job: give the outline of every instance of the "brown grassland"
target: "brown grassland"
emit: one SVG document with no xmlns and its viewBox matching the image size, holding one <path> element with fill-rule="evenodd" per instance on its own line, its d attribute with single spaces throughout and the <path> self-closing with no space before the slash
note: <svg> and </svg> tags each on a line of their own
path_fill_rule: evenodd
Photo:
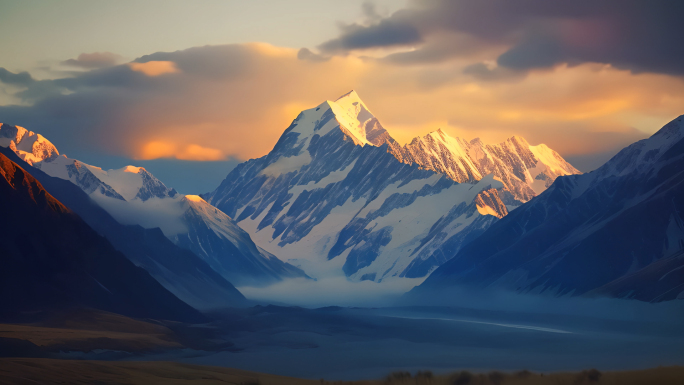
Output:
<svg viewBox="0 0 684 385">
<path fill-rule="evenodd" d="M 464 371 L 446 375 L 433 375 L 429 372 L 422 372 L 412 375 L 401 372 L 392 373 L 384 379 L 354 382 L 299 379 L 227 368 L 192 365 L 169 362 L 123 362 L 14 358 L 2 358 L 0 362 L 0 384 L 143 384 L 147 385 L 164 384 L 174 385 L 178 384 L 293 385 L 335 384 L 344 385 L 469 385 L 564 385 L 593 384 L 624 385 L 650 384 L 677 385 L 684 383 L 684 367 L 662 367 L 644 370 L 612 372 L 603 373 L 593 370 L 574 373 L 557 373 L 543 374 L 524 371 L 512 373 L 491 372 L 478 374 Z"/>
</svg>

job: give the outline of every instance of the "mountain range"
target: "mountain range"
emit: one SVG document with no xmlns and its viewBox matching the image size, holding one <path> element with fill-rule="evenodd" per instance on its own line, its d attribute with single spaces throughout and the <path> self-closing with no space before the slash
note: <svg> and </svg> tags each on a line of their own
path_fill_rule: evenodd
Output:
<svg viewBox="0 0 684 385">
<path fill-rule="evenodd" d="M 201 309 L 243 306 L 249 303 L 236 287 L 263 286 L 293 278 L 345 277 L 350 281 L 412 280 L 422 283 L 406 296 L 417 300 L 456 288 L 495 289 L 555 296 L 607 296 L 655 302 L 684 297 L 684 117 L 678 117 L 649 138 L 630 145 L 597 170 L 582 174 L 545 144 L 532 145 L 517 135 L 495 145 L 452 137 L 439 129 L 400 146 L 354 91 L 299 113 L 267 155 L 246 161 L 234 168 L 214 191 L 199 195 L 181 195 L 140 166 L 106 170 L 64 156 L 43 136 L 13 125 L 0 124 L 0 145 L 7 188 L 4 210 L 14 219 L 23 209 L 8 206 L 9 200 L 19 199 L 31 215 L 53 217 L 37 232 L 7 228 L 8 255 L 27 253 L 33 258 L 45 258 L 39 234 L 48 233 L 45 242 L 54 242 L 62 228 L 74 228 L 73 222 L 95 234 L 103 253 L 125 257 L 162 285 L 153 290 L 174 310 L 185 304 Z M 8 265 L 34 284 L 26 266 L 14 265 Z M 69 257 L 64 245 L 50 245 L 66 261 Z M 84 303 L 88 300 L 69 293 L 60 300 Z M 90 302 L 102 305 L 104 296 Z M 139 310 L 122 308 L 132 314 Z"/>
<path fill-rule="evenodd" d="M 303 271 L 282 261 L 270 254 L 256 247 L 248 235 L 227 216 L 205 203 L 200 197 L 184 196 L 167 187 L 144 168 L 129 165 L 120 169 L 107 170 L 61 155 L 55 146 L 41 135 L 27 130 L 23 127 L 0 124 L 0 147 L 7 147 L 29 165 L 51 176 L 72 182 L 118 222 L 125 225 L 139 225 L 146 229 L 160 228 L 166 237 L 180 247 L 192 251 L 227 280 L 237 285 L 266 285 L 286 278 L 307 277 Z M 143 265 L 159 274 L 170 270 L 157 268 L 165 263 L 156 258 L 147 258 L 148 262 L 144 263 L 142 258 L 130 258 L 136 262 Z M 170 276 L 162 279 L 167 282 L 179 282 Z M 193 303 L 206 305 L 203 300 L 196 299 Z M 92 225 L 97 228 L 97 220 Z"/>
<path fill-rule="evenodd" d="M 684 116 L 680 116 L 648 138 L 628 146 L 595 171 L 585 174 L 558 177 L 551 187 L 494 224 L 478 238 L 462 248 L 454 257 L 440 267 L 420 286 L 414 289 L 410 296 L 434 295 L 435 290 L 442 292 L 449 287 L 500 288 L 525 293 L 544 293 L 554 295 L 599 295 L 655 302 L 684 297 Z"/>
<path fill-rule="evenodd" d="M 198 309 L 212 309 L 247 305 L 248 301 L 244 297 L 233 285 L 209 266 L 206 262 L 190 251 L 179 247 L 165 237 L 159 228 L 146 229 L 138 225 L 122 225 L 94 201 L 81 189 L 70 181 L 50 176 L 24 162 L 9 148 L 0 147 L 0 152 L 15 163 L 37 180 L 54 197 L 79 216 L 92 228 L 107 239 L 115 248 L 135 264 L 145 269 L 168 290 L 182 300 Z"/>
<path fill-rule="evenodd" d="M 107 241 L 93 230 L 75 214 L 46 191 L 41 184 L 27 172 L 4 155 L 0 153 L 0 218 L 0 264 L 0 313 L 4 316 L 16 316 L 23 312 L 32 312 L 71 307 L 85 306 L 141 318 L 152 318 L 191 322 L 200 322 L 206 319 L 203 315 L 170 293 L 142 268 L 137 267 Z"/>
<path fill-rule="evenodd" d="M 314 276 L 343 274 L 350 279 L 382 281 L 391 278 L 423 278 L 452 257 L 459 249 L 513 209 L 545 189 L 557 176 L 580 173 L 555 152 L 544 145 L 531 146 L 522 138 L 514 137 L 499 145 L 485 145 L 478 139 L 468 142 L 450 137 L 438 130 L 401 147 L 355 93 L 351 91 L 334 101 L 326 101 L 314 108 L 302 111 L 282 135 L 270 153 L 237 166 L 214 191 L 201 196 L 208 202 L 236 220 L 262 248 L 300 267 Z"/>
</svg>

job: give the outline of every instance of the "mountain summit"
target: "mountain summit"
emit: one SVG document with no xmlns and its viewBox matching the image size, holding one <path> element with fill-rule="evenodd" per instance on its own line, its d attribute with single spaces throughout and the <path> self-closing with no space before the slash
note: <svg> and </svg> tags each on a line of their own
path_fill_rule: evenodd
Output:
<svg viewBox="0 0 684 385">
<path fill-rule="evenodd" d="M 342 130 L 353 139 L 356 144 L 371 144 L 375 146 L 380 146 L 386 143 L 394 143 L 395 141 L 389 134 L 380 124 L 378 120 L 370 111 L 354 90 L 337 98 L 334 102 L 326 101 L 323 105 L 327 104 L 339 123 Z"/>
<path fill-rule="evenodd" d="M 511 149 L 480 145 L 449 137 L 440 130 L 403 147 L 396 142 L 355 92 L 351 91 L 334 101 L 325 101 L 316 107 L 301 112 L 284 132 L 270 153 L 237 166 L 215 191 L 203 196 L 208 202 L 235 219 L 261 247 L 299 266 L 315 277 L 340 273 L 352 279 L 381 281 L 393 278 L 423 278 L 494 222 L 508 213 L 508 206 L 502 201 L 500 192 L 512 190 L 502 176 L 526 185 L 530 196 L 535 193 L 526 183 L 534 183 L 536 176 L 543 174 L 545 179 L 555 178 L 541 157 L 535 156 L 530 146 L 517 145 Z M 520 204 L 527 196 L 517 200 L 510 192 L 510 202 Z M 567 173 L 578 172 L 569 165 Z"/>
</svg>

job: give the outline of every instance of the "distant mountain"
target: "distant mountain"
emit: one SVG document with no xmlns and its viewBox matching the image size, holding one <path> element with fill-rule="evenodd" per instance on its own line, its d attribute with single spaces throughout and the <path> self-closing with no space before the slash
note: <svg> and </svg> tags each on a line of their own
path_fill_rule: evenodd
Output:
<svg viewBox="0 0 684 385">
<path fill-rule="evenodd" d="M 334 101 L 327 101 L 314 108 L 302 112 L 285 131 L 271 152 L 266 156 L 248 161 L 235 168 L 215 191 L 203 196 L 207 201 L 235 219 L 261 247 L 301 267 L 313 276 L 341 273 L 352 279 L 381 281 L 392 277 L 423 278 L 509 211 L 499 195 L 509 186 L 523 199 L 534 194 L 533 185 L 542 191 L 547 180 L 561 174 L 578 172 L 554 152 L 544 146 L 531 146 L 517 137 L 497 147 L 466 143 L 453 144 L 460 141 L 436 132 L 401 148 L 353 90 Z"/>
<path fill-rule="evenodd" d="M 167 187 L 143 168 L 128 166 L 118 170 L 104 170 L 64 156 L 60 156 L 56 147 L 41 135 L 27 130 L 23 127 L 6 124 L 0 124 L 0 147 L 7 147 L 14 151 L 22 160 L 52 176 L 71 181 L 88 194 L 96 193 L 124 201 L 139 199 L 145 201 L 153 197 L 162 198 L 176 196 L 176 191 Z"/>
<path fill-rule="evenodd" d="M 413 290 L 411 296 L 427 295 L 451 286 L 463 286 L 480 288 L 495 287 L 525 292 L 559 295 L 605 295 L 649 301 L 661 301 L 684 297 L 684 163 L 684 116 L 680 116 L 649 138 L 630 145 L 597 170 L 587 174 L 560 177 L 543 193 L 512 212 L 458 252 L 451 260 L 440 267 L 420 286 Z"/>
<path fill-rule="evenodd" d="M 207 208 L 199 211 L 188 205 L 187 199 L 173 189 L 169 188 L 142 167 L 127 166 L 117 170 L 105 170 L 59 154 L 55 146 L 43 137 L 18 126 L 0 123 L 0 147 L 8 147 L 29 164 L 51 176 L 70 181 L 81 189 L 120 223 L 130 225 L 139 225 L 147 229 L 161 228 L 165 236 L 185 249 L 192 250 L 225 278 L 238 285 L 266 285 L 286 278 L 307 277 L 303 271 L 276 258 L 271 254 L 256 248 L 246 232 L 239 233 L 239 228 L 230 218 L 214 208 Z M 146 262 L 136 257 L 135 262 L 147 268 L 162 280 L 161 272 L 172 270 L 158 269 L 159 258 L 164 256 L 158 253 Z M 200 306 L 215 304 L 214 299 L 187 293 L 186 299 Z M 165 280 L 171 289 L 171 282 L 183 282 L 177 279 Z M 224 299 L 235 298 L 234 293 Z"/>
<path fill-rule="evenodd" d="M 206 309 L 241 306 L 247 304 L 247 300 L 233 285 L 215 271 L 201 258 L 189 251 L 181 248 L 165 237 L 159 228 L 145 229 L 137 225 L 126 226 L 119 223 L 77 186 L 69 181 L 49 176 L 42 171 L 31 166 L 17 157 L 13 151 L 7 148 L 0 147 L 0 152 L 16 163 L 40 182 L 47 191 L 62 203 L 81 217 L 84 221 L 101 235 L 107 238 L 117 250 L 121 252 L 136 265 L 145 269 L 168 290 L 185 302 L 198 309 Z"/>
<path fill-rule="evenodd" d="M 36 179 L 4 155 L 0 154 L 0 250 L 0 312 L 12 314 L 23 311 L 33 311 L 75 306 L 86 306 L 136 317 L 195 322 L 205 320 L 204 316 L 165 289 L 143 269 L 135 266 L 111 245 L 107 240 L 100 236 L 76 215 L 48 193 Z"/>
</svg>

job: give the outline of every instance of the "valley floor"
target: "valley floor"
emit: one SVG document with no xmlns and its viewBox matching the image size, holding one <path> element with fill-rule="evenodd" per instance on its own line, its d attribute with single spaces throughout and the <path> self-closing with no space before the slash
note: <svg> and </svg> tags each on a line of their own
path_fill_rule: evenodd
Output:
<svg viewBox="0 0 684 385">
<path fill-rule="evenodd" d="M 572 372 L 576 374 L 556 376 L 556 383 L 540 376 L 524 379 L 510 377 L 503 383 L 520 384 L 573 384 L 577 373 L 592 367 L 606 373 L 601 383 L 627 384 L 608 372 L 667 367 L 642 376 L 664 375 L 663 381 L 633 383 L 666 383 L 665 377 L 672 375 L 684 384 L 684 374 L 679 366 L 684 365 L 684 328 L 675 316 L 664 317 L 669 322 L 654 322 L 657 308 L 643 316 L 605 318 L 587 315 L 546 314 L 450 307 L 349 308 L 331 307 L 315 309 L 273 306 L 257 306 L 249 308 L 232 309 L 210 314 L 211 323 L 194 325 L 164 321 L 136 320 L 114 314 L 90 310 L 80 310 L 22 322 L 5 320 L 0 326 L 0 364 L 0 380 L 22 375 L 48 376 L 15 383 L 43 383 L 55 376 L 109 383 L 177 383 L 170 380 L 196 380 L 200 383 L 225 383 L 250 384 L 256 375 L 260 384 L 312 384 L 323 378 L 330 381 L 353 381 L 384 378 L 389 373 L 429 370 L 442 377 L 462 369 L 481 374 L 496 370 L 511 373 L 524 369 L 537 373 Z M 307 379 L 312 381 L 285 379 L 276 376 Z"/>
</svg>

